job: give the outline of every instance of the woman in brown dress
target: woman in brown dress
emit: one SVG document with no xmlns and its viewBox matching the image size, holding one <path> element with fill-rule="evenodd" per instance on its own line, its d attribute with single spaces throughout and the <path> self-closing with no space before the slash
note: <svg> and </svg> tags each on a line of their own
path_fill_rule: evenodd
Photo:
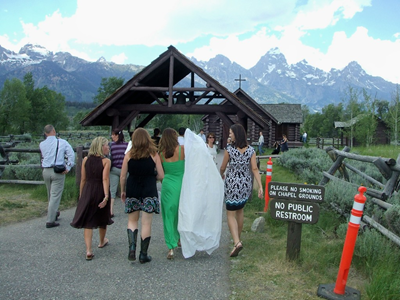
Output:
<svg viewBox="0 0 400 300">
<path fill-rule="evenodd" d="M 104 248 L 108 243 L 108 239 L 105 238 L 107 226 L 113 224 L 111 217 L 109 199 L 109 177 L 111 161 L 106 157 L 110 151 L 107 138 L 101 137 L 97 137 L 92 142 L 89 151 L 88 156 L 83 159 L 81 173 L 80 192 L 80 196 L 74 218 L 70 225 L 75 228 L 84 228 L 84 238 L 86 246 L 86 260 L 91 260 L 94 256 L 92 249 L 92 243 L 93 229 L 99 228 L 99 232 L 100 242 L 97 248 Z"/>
</svg>

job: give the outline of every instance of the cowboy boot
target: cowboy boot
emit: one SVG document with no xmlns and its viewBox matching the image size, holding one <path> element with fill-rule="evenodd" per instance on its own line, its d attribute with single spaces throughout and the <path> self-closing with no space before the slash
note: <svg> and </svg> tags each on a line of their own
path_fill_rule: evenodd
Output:
<svg viewBox="0 0 400 300">
<path fill-rule="evenodd" d="M 140 263 L 144 263 L 149 262 L 152 260 L 151 256 L 147 255 L 147 253 L 151 237 L 150 236 L 144 239 L 141 239 L 141 247 L 139 259 Z"/>
<path fill-rule="evenodd" d="M 138 229 L 134 229 L 133 233 L 131 229 L 127 229 L 128 239 L 129 245 L 129 249 L 128 260 L 133 261 L 137 260 L 136 259 L 136 249 L 137 239 Z"/>
</svg>

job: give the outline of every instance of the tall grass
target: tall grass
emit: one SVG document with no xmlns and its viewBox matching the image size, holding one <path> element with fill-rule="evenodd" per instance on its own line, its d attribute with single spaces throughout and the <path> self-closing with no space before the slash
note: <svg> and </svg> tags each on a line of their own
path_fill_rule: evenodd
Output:
<svg viewBox="0 0 400 300">
<path fill-rule="evenodd" d="M 335 203 L 344 211 L 349 213 L 357 190 L 340 183 L 331 183 L 326 186 L 325 202 L 321 207 L 319 222 L 313 225 L 302 225 L 302 231 L 301 252 L 299 261 L 295 265 L 295 269 L 283 273 L 302 273 L 302 278 L 291 278 L 300 281 L 308 288 L 304 288 L 303 295 L 290 294 L 290 298 L 295 296 L 299 299 L 315 299 L 311 296 L 304 296 L 308 291 L 312 291 L 312 282 L 325 283 L 335 282 L 340 261 L 344 241 L 348 224 L 348 219 L 338 214 L 329 203 Z M 399 248 L 373 228 L 369 228 L 366 232 L 361 232 L 357 238 L 347 285 L 361 291 L 363 299 L 400 299 L 400 252 Z M 308 181 L 314 183 L 318 177 L 322 179 L 322 171 L 327 171 L 332 163 L 325 151 L 309 149 L 292 149 L 279 159 L 275 159 L 272 177 L 272 181 L 285 182 L 304 183 Z M 267 241 L 274 240 L 273 244 L 284 245 L 285 237 L 282 223 L 275 220 L 270 220 L 270 216 L 266 214 L 266 230 L 268 237 Z M 375 147 L 352 149 L 352 153 L 390 158 L 397 158 L 397 148 L 393 146 L 379 146 Z M 245 209 L 246 222 L 251 223 L 254 219 L 254 213 L 262 208 L 254 206 L 258 200 L 254 199 Z M 307 171 L 302 173 L 301 169 L 308 170 L 305 161 L 312 166 L 314 179 L 309 179 Z M 392 213 L 398 215 L 400 206 L 394 206 Z M 324 156 L 318 153 L 325 153 L 329 165 L 319 159 L 325 160 Z M 397 203 L 399 197 L 395 196 L 391 201 Z M 266 160 L 261 164 L 261 169 L 265 168 Z M 281 264 L 286 266 L 287 262 L 282 260 Z M 353 180 L 360 180 L 351 174 Z M 367 205 L 372 205 L 367 197 Z M 369 171 L 368 167 L 364 165 L 364 170 Z M 311 150 L 311 154 L 302 155 Z M 271 258 L 277 255 L 270 253 Z M 244 242 L 248 234 L 246 231 L 246 237 L 243 237 Z M 304 168 L 299 168 L 299 163 Z M 395 225 L 393 221 L 391 225 Z"/>
</svg>

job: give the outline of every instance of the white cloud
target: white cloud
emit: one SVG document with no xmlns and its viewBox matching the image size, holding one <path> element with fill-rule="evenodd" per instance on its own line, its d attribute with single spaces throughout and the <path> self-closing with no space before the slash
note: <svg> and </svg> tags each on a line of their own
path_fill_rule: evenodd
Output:
<svg viewBox="0 0 400 300">
<path fill-rule="evenodd" d="M 126 53 L 120 53 L 122 54 L 115 55 L 111 57 L 111 61 L 118 64 L 124 64 L 124 63 L 127 59 L 128 57 L 124 54 Z"/>
<path fill-rule="evenodd" d="M 21 22 L 25 37 L 17 42 L 11 40 L 9 36 L 0 36 L 0 45 L 16 52 L 27 43 L 39 44 L 54 52 L 65 51 L 88 60 L 96 60 L 89 57 L 94 46 L 158 45 L 167 46 L 188 43 L 196 44 L 196 39 L 210 36 L 209 44 L 200 46 L 186 55 L 202 60 L 208 60 L 218 54 L 222 54 L 246 68 L 251 68 L 270 48 L 279 47 L 289 63 L 296 63 L 304 58 L 312 65 L 327 71 L 331 68 L 341 68 L 347 65 L 350 61 L 355 60 L 370 74 L 376 75 L 395 82 L 400 82 L 395 70 L 400 70 L 399 60 L 395 59 L 399 52 L 400 32 L 394 34 L 394 41 L 387 41 L 371 38 L 366 28 L 358 28 L 354 33 L 336 32 L 326 53 L 321 52 L 317 46 L 304 44 L 301 38 L 314 30 L 332 29 L 340 19 L 350 19 L 365 7 L 371 6 L 372 0 L 310 0 L 306 1 L 288 0 L 273 1 L 257 0 L 240 1 L 218 0 L 194 0 L 190 1 L 174 0 L 167 1 L 155 0 L 140 1 L 136 0 L 77 0 L 77 11 L 69 17 L 63 17 L 59 11 L 55 11 L 36 24 Z M 123 63 L 128 59 L 124 52 L 113 56 L 111 60 L 117 63 Z M 76 45 L 81 46 L 78 52 Z"/>
</svg>

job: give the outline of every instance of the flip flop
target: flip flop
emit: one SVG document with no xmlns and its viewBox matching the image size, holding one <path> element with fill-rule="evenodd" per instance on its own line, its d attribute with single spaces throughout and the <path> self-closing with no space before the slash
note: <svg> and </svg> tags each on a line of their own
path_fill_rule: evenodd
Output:
<svg viewBox="0 0 400 300">
<path fill-rule="evenodd" d="M 98 245 L 98 248 L 103 248 L 107 246 L 109 242 L 109 240 L 105 240 L 107 241 L 102 245 Z"/>
<path fill-rule="evenodd" d="M 86 254 L 86 260 L 89 261 L 93 259 L 94 255 L 95 254 Z"/>
<path fill-rule="evenodd" d="M 237 257 L 239 253 L 243 248 L 243 246 L 240 240 L 234 247 L 233 251 L 231 252 L 230 257 Z"/>
</svg>

